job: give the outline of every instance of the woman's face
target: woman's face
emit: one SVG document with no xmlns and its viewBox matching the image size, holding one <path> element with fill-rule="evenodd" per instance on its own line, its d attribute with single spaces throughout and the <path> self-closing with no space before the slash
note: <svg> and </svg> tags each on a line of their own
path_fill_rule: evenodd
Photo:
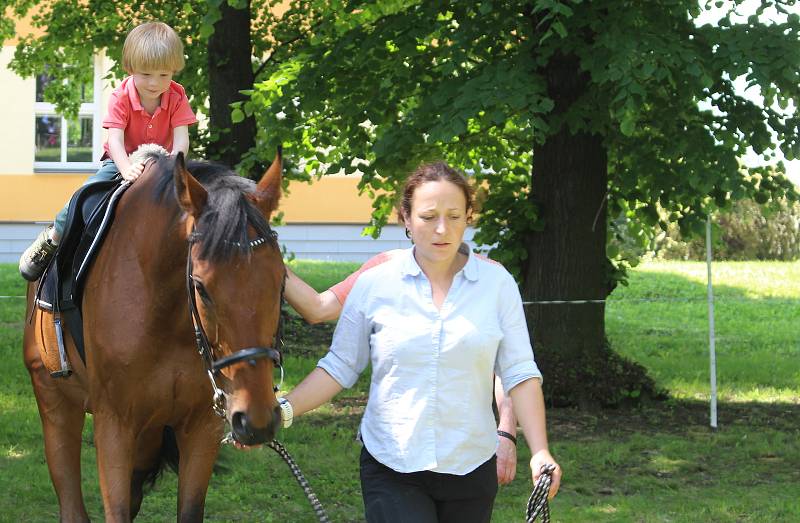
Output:
<svg viewBox="0 0 800 523">
<path fill-rule="evenodd" d="M 463 189 L 448 181 L 441 180 L 424 183 L 416 188 L 412 198 L 410 215 L 404 217 L 404 221 L 410 232 L 415 246 L 415 252 L 419 263 L 424 261 L 436 263 L 451 262 L 455 259 L 467 225 L 467 204 Z"/>
</svg>

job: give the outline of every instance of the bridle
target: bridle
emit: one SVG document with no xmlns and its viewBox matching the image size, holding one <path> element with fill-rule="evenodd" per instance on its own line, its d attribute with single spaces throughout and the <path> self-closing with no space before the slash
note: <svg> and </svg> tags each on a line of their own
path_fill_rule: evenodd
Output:
<svg viewBox="0 0 800 523">
<path fill-rule="evenodd" d="M 213 408 L 216 414 L 225 419 L 226 413 L 227 395 L 223 388 L 218 385 L 217 380 L 222 369 L 241 362 L 247 362 L 251 365 L 255 365 L 257 359 L 271 358 L 275 367 L 280 369 L 281 376 L 279 384 L 273 387 L 276 393 L 282 384 L 284 375 L 281 352 L 273 347 L 262 347 L 258 346 L 241 349 L 230 355 L 215 360 L 213 346 L 203 326 L 197 305 L 195 292 L 197 283 L 193 276 L 192 246 L 201 239 L 202 234 L 193 230 L 188 239 L 188 248 L 186 268 L 186 280 L 190 314 L 195 333 L 195 339 L 198 351 L 204 364 L 213 389 Z M 280 311 L 278 325 L 273 342 L 273 346 L 282 346 L 283 317 Z M 249 242 L 249 248 L 254 249 L 267 243 L 268 239 L 264 237 L 259 237 Z M 282 305 L 284 297 L 285 278 L 284 274 L 280 300 Z"/>
</svg>

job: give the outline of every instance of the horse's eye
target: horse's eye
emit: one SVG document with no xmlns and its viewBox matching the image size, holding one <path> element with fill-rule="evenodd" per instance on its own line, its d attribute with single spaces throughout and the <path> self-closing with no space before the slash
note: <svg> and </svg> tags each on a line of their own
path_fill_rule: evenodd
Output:
<svg viewBox="0 0 800 523">
<path fill-rule="evenodd" d="M 194 285 L 198 293 L 203 301 L 210 302 L 211 300 L 210 296 L 201 282 L 195 279 L 194 281 Z"/>
</svg>

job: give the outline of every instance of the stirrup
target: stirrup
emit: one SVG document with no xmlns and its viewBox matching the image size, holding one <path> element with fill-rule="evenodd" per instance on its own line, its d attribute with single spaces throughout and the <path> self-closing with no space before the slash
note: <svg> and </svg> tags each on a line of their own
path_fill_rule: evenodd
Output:
<svg viewBox="0 0 800 523">
<path fill-rule="evenodd" d="M 51 377 L 56 378 L 66 378 L 72 375 L 73 372 L 67 356 L 66 348 L 64 342 L 63 331 L 60 316 L 57 314 L 54 319 L 54 327 L 56 335 L 59 355 L 59 360 L 60 370 L 56 371 L 50 373 Z"/>
</svg>

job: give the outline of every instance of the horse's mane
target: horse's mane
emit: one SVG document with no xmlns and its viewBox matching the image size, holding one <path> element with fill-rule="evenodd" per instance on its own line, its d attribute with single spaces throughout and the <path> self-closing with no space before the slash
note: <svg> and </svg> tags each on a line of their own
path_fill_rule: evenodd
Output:
<svg viewBox="0 0 800 523">
<path fill-rule="evenodd" d="M 252 226 L 259 237 L 266 238 L 277 249 L 277 235 L 270 227 L 266 217 L 246 195 L 254 192 L 256 185 L 253 181 L 239 176 L 228 167 L 217 163 L 205 161 L 189 161 L 186 168 L 204 187 L 208 193 L 208 199 L 196 226 L 200 244 L 199 257 L 213 262 L 225 260 L 237 253 L 248 254 L 251 250 L 248 234 L 248 225 Z M 154 188 L 153 195 L 159 203 L 174 206 L 176 221 L 182 212 L 178 204 L 173 177 L 176 158 L 155 154 L 147 154 L 148 158 L 154 159 L 157 179 Z"/>
</svg>

